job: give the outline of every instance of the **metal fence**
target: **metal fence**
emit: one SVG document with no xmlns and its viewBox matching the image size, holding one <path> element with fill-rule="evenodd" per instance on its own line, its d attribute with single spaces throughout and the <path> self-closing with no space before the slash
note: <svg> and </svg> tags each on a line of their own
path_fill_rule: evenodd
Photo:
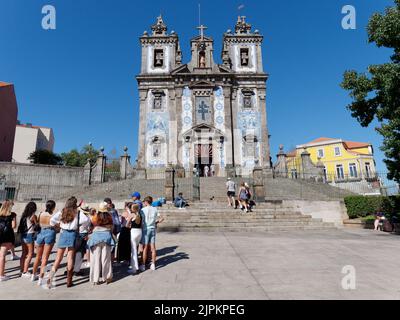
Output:
<svg viewBox="0 0 400 320">
<path fill-rule="evenodd" d="M 367 195 L 382 195 L 386 196 L 399 194 L 399 184 L 394 181 L 387 178 L 387 172 L 378 172 L 365 176 L 360 176 L 352 174 L 345 174 L 341 172 L 324 172 L 321 176 L 321 174 L 302 172 L 297 172 L 297 170 L 293 170 L 284 174 L 280 173 L 274 173 L 274 178 L 284 178 L 307 182 L 309 184 L 326 184 L 337 188 L 330 190 L 339 194 L 341 189 L 354 194 Z"/>
<path fill-rule="evenodd" d="M 104 171 L 104 181 L 107 182 L 113 181 L 117 181 L 121 179 L 120 166 L 120 160 L 117 158 L 108 158 L 107 156 Z"/>
</svg>

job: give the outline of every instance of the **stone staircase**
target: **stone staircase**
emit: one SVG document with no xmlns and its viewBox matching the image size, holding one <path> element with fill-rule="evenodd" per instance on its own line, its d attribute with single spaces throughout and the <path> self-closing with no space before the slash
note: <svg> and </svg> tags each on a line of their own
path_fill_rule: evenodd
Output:
<svg viewBox="0 0 400 320">
<path fill-rule="evenodd" d="M 300 180 L 280 178 L 271 179 L 265 179 L 266 200 L 292 200 L 296 199 L 315 200 L 331 200 L 342 199 L 348 195 L 353 195 L 351 191 L 346 190 L 326 184 L 308 181 L 309 180 Z M 208 200 L 212 198 L 218 201 L 225 201 L 227 191 L 225 185 L 227 180 L 223 177 L 209 177 L 205 178 L 200 178 L 200 200 Z M 241 182 L 249 182 L 250 178 L 235 178 L 237 193 Z"/>
<path fill-rule="evenodd" d="M 334 223 L 325 223 L 320 219 L 314 219 L 309 215 L 303 215 L 291 207 L 284 205 L 282 201 L 273 201 L 259 204 L 254 208 L 252 213 L 246 213 L 239 209 L 235 210 L 227 206 L 228 203 L 211 201 L 207 202 L 195 202 L 185 209 L 182 210 L 175 208 L 170 204 L 159 208 L 160 213 L 166 220 L 159 225 L 159 231 L 178 232 L 256 232 L 279 231 L 304 230 L 314 230 L 335 229 Z"/>
</svg>

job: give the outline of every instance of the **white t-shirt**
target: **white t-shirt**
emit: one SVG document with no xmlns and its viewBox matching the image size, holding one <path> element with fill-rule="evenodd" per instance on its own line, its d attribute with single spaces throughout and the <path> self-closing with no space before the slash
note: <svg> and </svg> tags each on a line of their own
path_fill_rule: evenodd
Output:
<svg viewBox="0 0 400 320">
<path fill-rule="evenodd" d="M 235 192 L 235 190 L 236 186 L 234 181 L 230 180 L 226 182 L 226 186 L 228 191 L 231 192 Z"/>
<path fill-rule="evenodd" d="M 66 230 L 76 230 L 77 228 L 78 218 L 77 220 L 78 215 L 76 215 L 75 219 L 69 223 L 65 223 L 61 222 L 62 211 L 59 211 L 55 214 L 54 214 L 50 220 L 50 224 L 51 226 L 55 226 L 56 224 L 60 224 L 60 228 Z M 90 219 L 83 213 L 79 211 L 79 220 L 80 230 L 84 230 L 86 228 L 90 225 Z"/>
<path fill-rule="evenodd" d="M 160 218 L 160 215 L 156 207 L 148 206 L 144 207 L 143 207 L 142 211 L 143 215 L 143 228 L 146 229 L 154 229 L 156 226 L 156 221 L 159 216 Z"/>
</svg>

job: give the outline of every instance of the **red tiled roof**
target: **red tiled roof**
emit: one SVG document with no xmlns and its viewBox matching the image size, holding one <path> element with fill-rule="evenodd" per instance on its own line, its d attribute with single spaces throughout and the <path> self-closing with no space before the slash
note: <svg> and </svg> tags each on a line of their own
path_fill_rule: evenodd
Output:
<svg viewBox="0 0 400 320">
<path fill-rule="evenodd" d="M 292 150 L 287 153 L 287 157 L 295 157 L 296 155 L 296 149 L 295 149 L 293 150 Z"/>
<path fill-rule="evenodd" d="M 361 148 L 370 146 L 370 143 L 361 142 L 345 141 L 344 142 L 346 145 L 348 149 L 350 149 Z"/>
<path fill-rule="evenodd" d="M 0 87 L 3 87 L 12 85 L 12 84 L 4 82 L 1 82 L 0 80 Z"/>
<path fill-rule="evenodd" d="M 309 144 L 321 142 L 334 140 L 338 140 L 333 138 L 319 137 L 321 138 L 318 138 L 314 140 L 307 143 L 305 144 Z"/>
</svg>

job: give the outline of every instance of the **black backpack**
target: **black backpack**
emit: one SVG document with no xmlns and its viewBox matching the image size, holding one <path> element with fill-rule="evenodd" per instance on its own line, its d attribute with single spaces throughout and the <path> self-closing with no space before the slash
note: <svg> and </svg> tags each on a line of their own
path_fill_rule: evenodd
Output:
<svg viewBox="0 0 400 320">
<path fill-rule="evenodd" d="M 2 218 L 1 220 L 0 218 L 0 237 L 1 237 L 7 232 L 8 228 L 8 223 L 7 219 Z"/>
<path fill-rule="evenodd" d="M 24 234 L 28 232 L 30 228 L 27 227 L 27 219 L 26 217 L 22 217 L 20 221 L 20 223 L 17 230 L 17 233 L 22 235 L 23 234 Z M 32 228 L 32 225 L 31 226 Z"/>
</svg>

